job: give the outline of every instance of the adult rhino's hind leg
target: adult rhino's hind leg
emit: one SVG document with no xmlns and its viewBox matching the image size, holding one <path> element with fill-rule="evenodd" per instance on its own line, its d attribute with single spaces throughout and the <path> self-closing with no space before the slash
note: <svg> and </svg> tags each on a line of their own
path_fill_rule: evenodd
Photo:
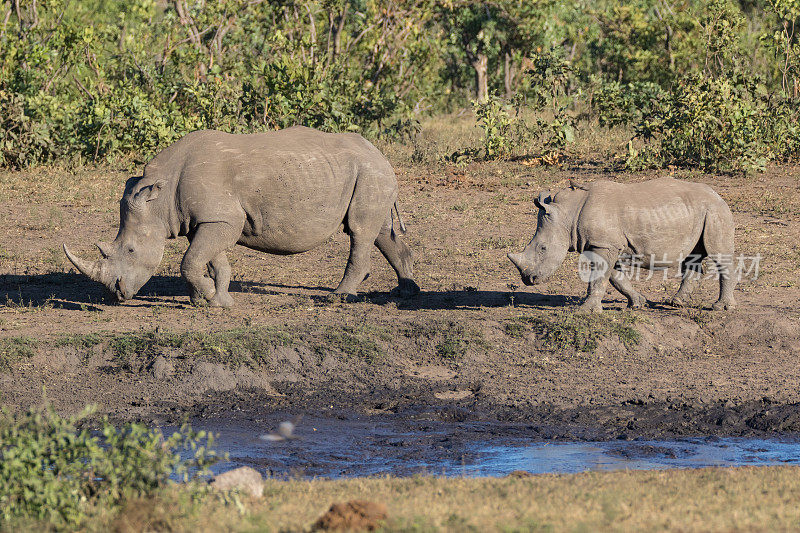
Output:
<svg viewBox="0 0 800 533">
<path fill-rule="evenodd" d="M 396 181 L 388 163 L 384 161 L 386 172 L 376 171 L 373 165 L 366 165 L 359 170 L 353 195 L 345 217 L 345 227 L 351 241 L 350 253 L 343 278 L 333 293 L 355 295 L 358 287 L 366 279 L 370 271 L 372 250 L 380 233 L 387 215 L 396 198 L 397 190 Z"/>
<path fill-rule="evenodd" d="M 335 294 L 341 294 L 356 295 L 358 286 L 367 278 L 370 272 L 372 247 L 376 236 L 366 235 L 359 231 L 354 232 L 351 230 L 350 238 L 351 244 L 350 253 L 343 278 L 337 287 L 334 291 Z"/>
<path fill-rule="evenodd" d="M 733 292 L 737 282 L 736 275 L 733 263 L 733 253 L 728 254 L 716 254 L 708 256 L 715 264 L 719 281 L 720 291 L 718 300 L 712 306 L 712 310 L 729 310 L 734 308 L 736 304 L 733 294 Z"/>
<path fill-rule="evenodd" d="M 384 223 L 378 236 L 375 241 L 376 246 L 389 263 L 396 273 L 398 278 L 398 286 L 392 292 L 401 297 L 409 297 L 417 294 L 421 291 L 413 279 L 413 263 L 411 250 L 399 237 L 392 229 L 391 213 L 389 217 Z"/>
<path fill-rule="evenodd" d="M 609 280 L 612 286 L 626 297 L 628 301 L 628 307 L 633 308 L 641 308 L 647 304 L 647 299 L 634 288 L 628 276 L 620 270 L 614 269 L 611 274 Z"/>
<path fill-rule="evenodd" d="M 684 307 L 688 305 L 692 295 L 700 284 L 702 273 L 702 267 L 700 264 L 694 265 L 689 265 L 684 262 L 681 264 L 682 274 L 682 280 L 679 289 L 675 295 L 667 301 L 668 304 L 677 307 Z"/>
<path fill-rule="evenodd" d="M 191 302 L 195 305 L 208 305 L 222 307 L 229 307 L 233 305 L 233 301 L 228 292 L 228 286 L 230 279 L 230 266 L 224 251 L 234 245 L 241 233 L 241 229 L 236 229 L 230 224 L 223 222 L 201 223 L 190 237 L 190 245 L 181 263 L 181 272 L 189 287 Z"/>
</svg>

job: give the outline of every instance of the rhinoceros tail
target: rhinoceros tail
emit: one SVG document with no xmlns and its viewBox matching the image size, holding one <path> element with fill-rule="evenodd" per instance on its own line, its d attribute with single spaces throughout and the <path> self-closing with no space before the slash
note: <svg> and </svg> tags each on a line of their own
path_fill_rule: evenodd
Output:
<svg viewBox="0 0 800 533">
<path fill-rule="evenodd" d="M 407 230 L 404 224 L 400 215 L 397 200 L 393 205 L 393 210 L 396 215 L 398 223 L 399 229 L 399 235 L 405 235 Z M 398 233 L 398 232 L 395 232 L 394 223 L 394 218 L 392 215 L 392 209 L 390 209 L 390 217 L 392 221 L 392 232 Z"/>
</svg>

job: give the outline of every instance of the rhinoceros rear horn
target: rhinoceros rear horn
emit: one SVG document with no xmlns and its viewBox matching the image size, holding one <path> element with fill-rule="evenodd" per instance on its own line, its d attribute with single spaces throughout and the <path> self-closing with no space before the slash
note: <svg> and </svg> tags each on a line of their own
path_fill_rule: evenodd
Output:
<svg viewBox="0 0 800 533">
<path fill-rule="evenodd" d="M 95 281 L 102 283 L 104 283 L 102 274 L 101 261 L 90 262 L 82 259 L 72 254 L 67 247 L 65 243 L 63 247 L 65 254 L 72 264 L 83 274 Z"/>
</svg>

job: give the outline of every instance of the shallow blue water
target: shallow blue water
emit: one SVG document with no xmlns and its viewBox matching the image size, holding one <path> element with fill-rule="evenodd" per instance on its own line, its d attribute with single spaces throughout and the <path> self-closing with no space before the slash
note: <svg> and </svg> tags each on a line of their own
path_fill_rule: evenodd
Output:
<svg viewBox="0 0 800 533">
<path fill-rule="evenodd" d="M 424 474 L 452 476 L 503 476 L 518 469 L 534 473 L 571 473 L 596 470 L 689 468 L 716 466 L 800 464 L 800 442 L 795 438 L 775 438 L 767 439 L 703 437 L 663 441 L 541 442 L 519 430 L 509 435 L 491 424 L 460 424 L 441 422 L 409 422 L 367 417 L 346 419 L 306 417 L 297 427 L 294 439 L 275 442 L 261 439 L 280 419 L 253 424 L 205 421 L 194 425 L 195 429 L 207 429 L 218 435 L 216 450 L 228 453 L 231 460 L 215 465 L 214 471 L 222 471 L 246 464 L 274 477 L 348 477 L 391 474 L 397 476 Z"/>
<path fill-rule="evenodd" d="M 671 441 L 589 442 L 536 443 L 525 446 L 487 446 L 482 449 L 485 454 L 482 461 L 471 470 L 470 475 L 496 476 L 506 474 L 514 470 L 525 470 L 532 473 L 571 473 L 596 470 L 686 468 L 721 466 L 800 464 L 800 442 L 768 439 L 726 438 L 714 439 L 694 438 Z"/>
</svg>

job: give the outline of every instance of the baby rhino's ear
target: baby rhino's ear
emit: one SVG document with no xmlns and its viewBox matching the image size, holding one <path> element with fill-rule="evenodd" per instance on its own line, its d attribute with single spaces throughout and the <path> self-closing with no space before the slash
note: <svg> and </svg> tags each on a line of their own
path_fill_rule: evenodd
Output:
<svg viewBox="0 0 800 533">
<path fill-rule="evenodd" d="M 570 185 L 570 189 L 575 190 L 588 190 L 588 186 L 581 182 L 571 177 L 569 181 Z"/>
<path fill-rule="evenodd" d="M 542 191 L 536 199 L 534 200 L 534 204 L 541 210 L 548 212 L 552 206 L 551 205 L 552 199 L 550 191 Z"/>
</svg>

